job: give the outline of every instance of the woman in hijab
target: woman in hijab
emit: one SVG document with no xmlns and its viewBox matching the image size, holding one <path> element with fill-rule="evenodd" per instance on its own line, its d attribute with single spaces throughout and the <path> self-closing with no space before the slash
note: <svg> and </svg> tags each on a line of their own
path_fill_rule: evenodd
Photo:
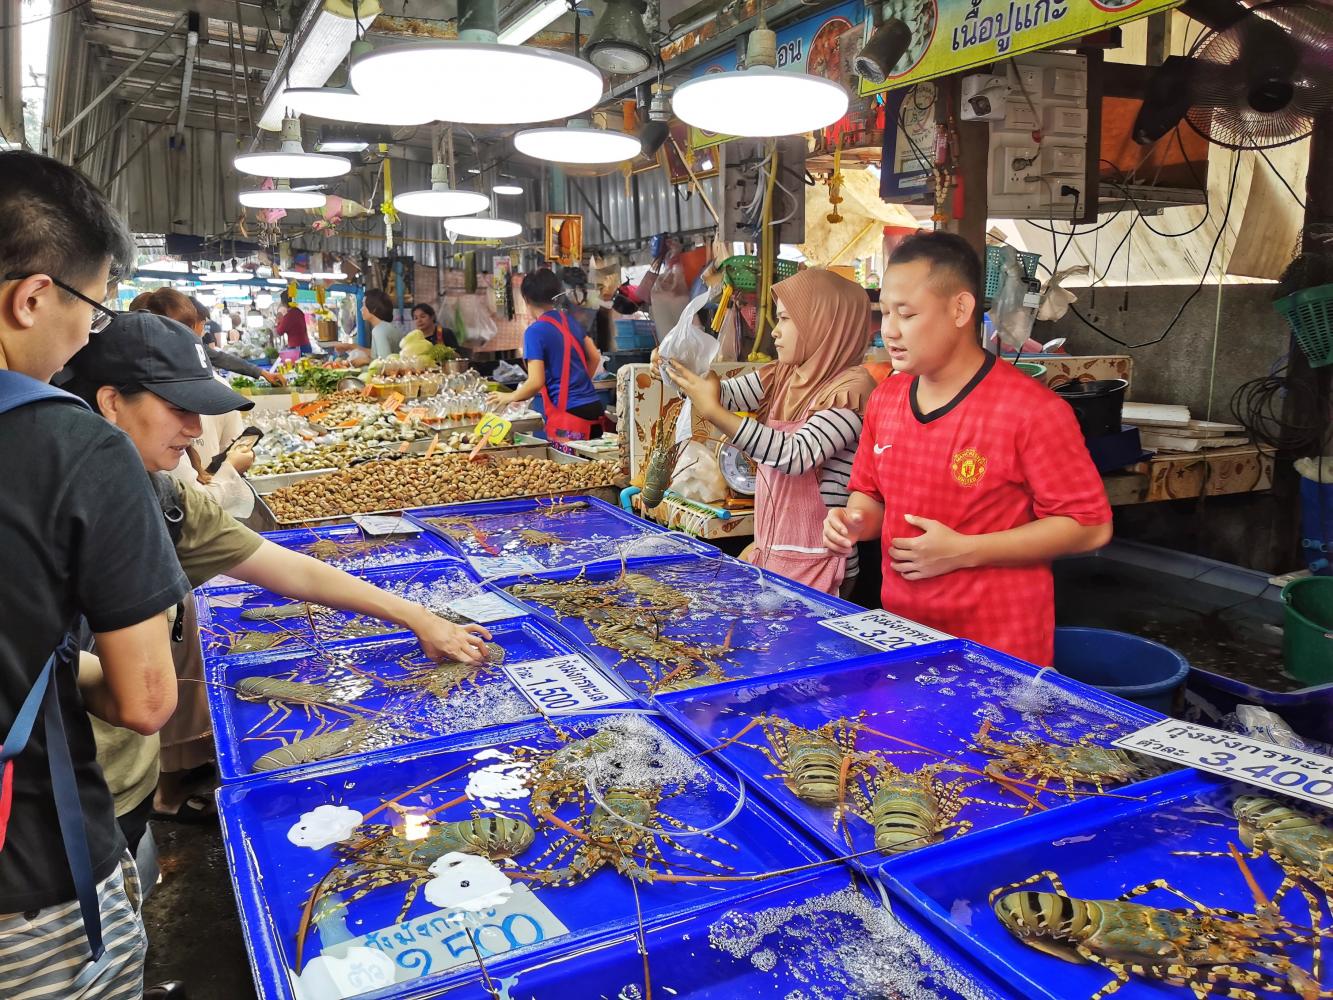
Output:
<svg viewBox="0 0 1333 1000">
<path fill-rule="evenodd" d="M 833 595 L 847 587 L 857 571 L 855 552 L 849 559 L 830 553 L 822 543 L 822 523 L 829 508 L 845 506 L 852 460 L 861 431 L 863 410 L 875 383 L 861 362 L 869 340 L 869 299 L 861 287 L 827 270 L 809 269 L 773 286 L 778 322 L 773 334 L 778 361 L 738 378 L 720 381 L 716 375 L 698 376 L 673 361 L 667 361 L 670 376 L 692 402 L 695 412 L 730 438 L 732 443 L 755 461 L 759 472 L 755 503 L 755 544 L 747 557 L 751 562 Z M 750 411 L 755 417 L 743 417 L 732 411 Z"/>
</svg>

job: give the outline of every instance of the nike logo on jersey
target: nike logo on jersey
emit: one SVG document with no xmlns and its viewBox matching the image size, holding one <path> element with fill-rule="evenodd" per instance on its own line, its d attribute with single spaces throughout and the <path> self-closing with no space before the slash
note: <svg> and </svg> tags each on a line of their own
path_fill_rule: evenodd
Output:
<svg viewBox="0 0 1333 1000">
<path fill-rule="evenodd" d="M 873 445 L 875 454 L 878 455 L 883 454 L 887 450 L 891 448 L 892 444 L 882 445 Z"/>
</svg>

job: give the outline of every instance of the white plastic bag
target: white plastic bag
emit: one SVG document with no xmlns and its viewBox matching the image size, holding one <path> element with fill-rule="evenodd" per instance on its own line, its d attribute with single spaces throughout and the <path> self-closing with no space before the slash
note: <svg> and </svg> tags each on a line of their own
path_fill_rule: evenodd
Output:
<svg viewBox="0 0 1333 1000">
<path fill-rule="evenodd" d="M 693 299 L 685 308 L 678 321 L 658 346 L 658 357 L 663 360 L 674 360 L 698 375 L 705 375 L 718 353 L 720 342 L 694 321 L 696 316 L 712 295 L 711 291 L 706 291 Z M 676 388 L 664 366 L 662 370 L 664 382 L 672 388 Z"/>
<path fill-rule="evenodd" d="M 506 385 L 522 383 L 526 379 L 526 374 L 523 369 L 509 362 L 501 360 L 492 373 L 491 377 L 493 381 Z"/>
<path fill-rule="evenodd" d="M 1000 283 L 989 310 L 992 322 L 1001 342 L 1014 350 L 1020 349 L 1029 339 L 1035 316 L 1035 309 L 1026 307 L 1025 300 L 1028 290 L 1028 282 L 1024 274 L 1016 252 L 1012 247 L 1004 246 L 1002 250 L 1004 261 Z"/>
<path fill-rule="evenodd" d="M 489 293 L 459 295 L 455 305 L 454 320 L 454 328 L 465 344 L 472 348 L 481 348 L 494 339 L 498 332 L 497 324 L 489 306 Z"/>
</svg>

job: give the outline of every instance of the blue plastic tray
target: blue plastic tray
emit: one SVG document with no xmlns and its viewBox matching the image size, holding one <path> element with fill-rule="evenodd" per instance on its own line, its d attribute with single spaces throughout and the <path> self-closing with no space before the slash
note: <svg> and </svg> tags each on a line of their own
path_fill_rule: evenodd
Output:
<svg viewBox="0 0 1333 1000">
<path fill-rule="evenodd" d="M 700 553 L 716 555 L 717 549 L 681 533 L 669 531 L 598 499 L 585 496 L 571 496 L 548 500 L 523 499 L 449 505 L 408 511 L 410 519 L 442 537 L 471 563 L 482 577 L 504 582 L 519 578 L 526 572 L 620 566 L 622 558 L 634 565 Z M 520 537 L 522 530 L 540 531 L 561 539 L 561 544 L 531 544 Z M 469 523 L 450 533 L 431 519 L 442 517 L 465 517 Z M 586 506 L 553 516 L 542 514 L 542 508 L 575 502 Z"/>
<path fill-rule="evenodd" d="M 457 560 L 457 554 L 434 534 L 424 530 L 414 535 L 375 536 L 365 534 L 357 524 L 297 528 L 267 533 L 263 536 L 278 545 L 319 559 L 346 571 L 360 573 L 367 570 L 390 568 L 421 563 Z"/>
<path fill-rule="evenodd" d="M 1191 666 L 1185 682 L 1191 698 L 1187 700 L 1187 709 L 1191 708 L 1203 723 L 1216 726 L 1223 716 L 1234 713 L 1238 704 L 1252 704 L 1266 708 L 1280 716 L 1300 735 L 1324 743 L 1333 743 L 1333 683 L 1315 685 L 1294 691 L 1274 691 L 1251 685 L 1231 677 Z"/>
<path fill-rule="evenodd" d="M 927 766 L 956 764 L 968 770 L 941 770 L 932 788 L 939 795 L 959 794 L 964 801 L 938 840 L 1015 821 L 1038 810 L 981 774 L 994 757 L 969 748 L 984 722 L 991 722 L 993 739 L 1010 743 L 1018 733 L 1029 733 L 1047 742 L 1073 743 L 1089 734 L 1098 746 L 1161 718 L 1158 714 L 1054 673 L 959 639 L 948 643 L 891 654 L 877 654 L 847 666 L 813 669 L 779 679 L 741 682 L 711 689 L 666 695 L 658 700 L 665 713 L 709 748 L 737 735 L 752 720 L 765 715 L 811 731 L 834 720 L 858 718 L 871 730 L 852 735 L 853 753 L 880 752 L 891 766 L 909 774 Z M 735 742 L 717 751 L 782 811 L 833 851 L 861 855 L 854 863 L 869 868 L 896 864 L 907 855 L 878 853 L 867 807 L 885 774 L 858 773 L 849 764 L 849 780 L 855 790 L 847 798 L 861 810 L 835 831 L 833 804 L 814 805 L 796 796 L 762 748 L 779 757 L 758 725 Z M 1047 809 L 1068 803 L 1072 797 L 1055 792 L 1024 789 Z M 774 737 L 800 746 L 801 735 L 774 722 Z M 924 753 L 879 734 L 904 738 L 935 753 Z M 1079 783 L 1076 788 L 1093 792 L 1093 786 Z"/>
<path fill-rule="evenodd" d="M 558 622 L 588 647 L 633 690 L 646 698 L 683 685 L 699 687 L 736 679 L 774 674 L 863 657 L 868 647 L 818 624 L 823 619 L 855 613 L 864 609 L 725 556 L 711 558 L 694 557 L 633 567 L 633 572 L 682 591 L 691 599 L 688 608 L 655 615 L 633 631 L 638 635 L 684 643 L 696 649 L 712 647 L 716 668 L 709 673 L 680 673 L 677 681 L 663 679 L 677 669 L 677 664 L 664 664 L 646 652 L 643 662 L 621 659 L 621 653 L 598 643 L 588 623 L 580 617 L 564 616 Z M 567 571 L 524 578 L 522 586 L 572 580 L 579 574 Z M 523 603 L 553 617 L 553 608 L 512 585 L 507 589 Z M 613 584 L 620 571 L 619 567 L 586 572 L 583 582 Z"/>
<path fill-rule="evenodd" d="M 654 999 L 735 1000 L 742 998 L 841 1000 L 908 995 L 919 1000 L 1008 996 L 984 971 L 906 906 L 889 915 L 875 894 L 854 884 L 845 872 L 834 871 L 785 879 L 740 904 L 721 904 L 650 929 L 644 937 Z M 535 965 L 520 957 L 495 964 L 492 975 L 514 1000 L 594 1000 L 644 996 L 644 961 L 635 935 L 621 935 L 596 948 L 550 957 Z M 442 995 L 481 997 L 474 983 Z"/>
<path fill-rule="evenodd" d="M 196 592 L 196 604 L 204 659 L 281 649 L 313 648 L 406 634 L 406 630 L 394 624 L 347 612 L 324 609 L 311 617 L 302 610 L 292 617 L 268 620 L 242 618 L 245 611 L 271 607 L 300 607 L 300 603 L 257 587 L 241 586 Z M 466 565 L 460 562 L 445 562 L 367 573 L 364 580 L 440 611 L 455 597 L 494 591 L 477 581 Z M 521 605 L 505 597 L 517 618 L 527 612 Z"/>
<path fill-rule="evenodd" d="M 1254 913 L 1256 902 L 1232 857 L 1185 857 L 1176 851 L 1227 852 L 1230 843 L 1244 850 L 1230 806 L 1236 792 L 1248 790 L 1186 770 L 1140 787 L 1144 801 L 1105 800 L 1081 802 L 1018 825 L 990 831 L 906 858 L 887 875 L 893 889 L 964 950 L 1008 981 L 1017 996 L 1055 1000 L 1089 997 L 1113 979 L 1111 971 L 1083 962 L 1072 963 L 1034 950 L 1008 933 L 987 902 L 990 892 L 1048 869 L 1057 873 L 1072 898 L 1110 899 L 1159 877 L 1206 906 Z M 1193 997 L 1191 990 L 1131 974 L 1130 981 L 1113 994 L 1121 1000 Z M 1260 889 L 1270 899 L 1283 881 L 1280 868 L 1266 856 L 1247 861 Z M 1283 915 L 1300 926 L 1311 927 L 1310 909 L 1298 891 L 1289 891 L 1281 906 Z M 1135 901 L 1151 906 L 1188 911 L 1190 907 L 1178 897 L 1156 888 Z M 1309 947 L 1293 946 L 1288 954 L 1309 972 Z M 1325 961 L 1323 987 L 1333 984 L 1333 968 Z M 1030 888 L 1051 891 L 1043 882 Z M 1289 987 L 1283 995 L 1298 995 Z"/>
<path fill-rule="evenodd" d="M 523 759 L 536 760 L 567 745 L 548 724 L 518 725 L 409 755 L 387 755 L 280 776 L 252 778 L 224 786 L 218 793 L 223 832 L 259 995 L 268 998 L 294 998 L 288 971 L 295 962 L 297 931 L 308 899 L 336 862 L 333 848 L 300 847 L 288 839 L 293 827 L 318 806 L 345 806 L 363 815 L 400 795 L 396 810 L 382 810 L 370 823 L 398 822 L 420 831 L 426 811 L 439 808 L 442 822 L 466 820 L 487 810 L 530 819 L 522 778 L 512 771 Z M 656 824 L 708 827 L 730 819 L 715 838 L 678 836 L 678 845 L 661 842 L 662 863 L 679 875 L 772 873 L 826 862 L 817 848 L 786 826 L 760 801 L 744 800 L 731 778 L 707 764 L 692 765 L 687 744 L 650 718 L 602 713 L 562 723 L 567 739 L 592 735 L 609 720 L 647 732 L 650 742 L 640 747 L 635 775 L 679 774 L 650 768 L 697 768 L 699 783 L 669 786 L 675 791 L 659 808 Z M 398 921 L 409 887 L 399 882 L 375 887 L 358 898 L 344 892 L 344 909 L 319 922 L 306 941 L 304 963 L 343 942 L 375 942 L 376 949 L 394 948 L 401 977 L 410 981 L 380 995 L 420 996 L 448 981 L 477 980 L 477 969 L 467 965 L 435 976 L 417 948 L 398 947 L 415 937 L 436 938 L 445 931 L 441 915 L 421 892 L 410 904 L 406 929 Z M 575 885 L 539 885 L 533 895 L 568 930 L 524 949 L 524 966 L 542 956 L 629 934 L 636 925 L 636 891 L 627 876 L 601 866 Z M 637 885 L 637 900 L 646 926 L 679 919 L 695 911 L 743 900 L 772 886 L 748 880 L 711 882 L 658 881 Z M 519 864 L 544 869 L 571 863 L 583 842 L 552 826 L 538 832 L 534 844 L 517 856 Z M 585 831 L 591 809 L 570 785 L 570 800 L 556 807 L 557 817 Z M 476 794 L 483 779 L 508 769 L 510 790 L 487 789 L 498 797 L 488 805 Z M 589 772 L 603 790 L 611 783 L 599 778 L 605 765 Z M 681 848 L 715 859 L 720 868 Z"/>
<path fill-rule="evenodd" d="M 389 687 L 385 684 L 402 684 L 408 672 L 426 671 L 430 665 L 414 638 L 363 643 L 336 650 L 285 649 L 215 661 L 207 668 L 208 693 L 221 777 L 229 781 L 254 773 L 257 761 L 286 744 L 324 732 L 347 733 L 357 722 L 355 742 L 312 763 L 357 757 L 366 753 L 532 718 L 540 714 L 497 664 L 486 665 L 439 698 L 417 686 Z M 491 628 L 494 642 L 504 649 L 507 662 L 518 663 L 544 659 L 573 652 L 572 648 L 531 616 Z M 242 698 L 235 689 L 244 679 L 270 677 L 324 687 L 325 692 L 292 690 L 296 700 L 267 702 Z M 294 765 L 263 769 L 270 773 L 291 770 Z M 466 668 L 455 668 L 458 678 L 468 677 Z"/>
</svg>

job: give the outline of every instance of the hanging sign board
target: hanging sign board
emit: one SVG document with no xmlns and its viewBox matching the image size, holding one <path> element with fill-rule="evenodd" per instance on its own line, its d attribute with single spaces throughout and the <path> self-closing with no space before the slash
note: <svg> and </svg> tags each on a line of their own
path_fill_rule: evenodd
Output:
<svg viewBox="0 0 1333 1000">
<path fill-rule="evenodd" d="M 777 69 L 785 71 L 813 74 L 846 85 L 847 81 L 841 50 L 841 39 L 846 32 L 863 21 L 866 8 L 862 0 L 857 0 L 821 11 L 817 14 L 790 24 L 776 31 L 777 53 Z M 697 70 L 694 77 L 737 70 L 737 54 L 733 49 L 720 54 Z M 715 147 L 735 138 L 690 127 L 689 146 L 695 150 Z"/>
<path fill-rule="evenodd" d="M 868 96 L 1045 48 L 1179 6 L 1179 0 L 958 0 L 893 0 L 885 6 L 885 16 L 901 19 L 912 32 L 912 41 L 883 84 L 875 85 L 860 79 L 860 95 Z"/>
</svg>

